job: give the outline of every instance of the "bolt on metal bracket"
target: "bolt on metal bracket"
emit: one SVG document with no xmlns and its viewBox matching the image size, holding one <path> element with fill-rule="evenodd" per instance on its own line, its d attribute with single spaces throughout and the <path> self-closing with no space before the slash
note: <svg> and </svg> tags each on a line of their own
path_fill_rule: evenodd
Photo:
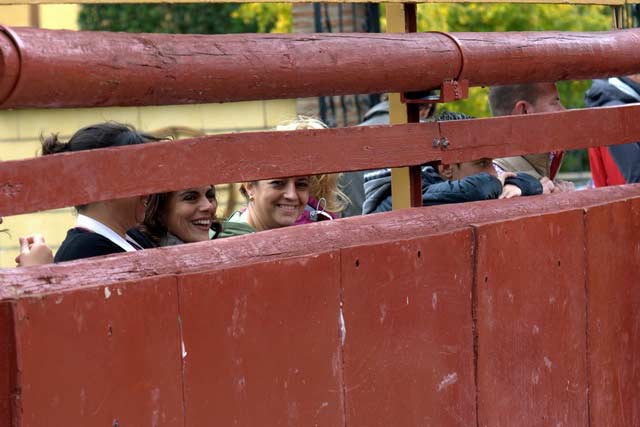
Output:
<svg viewBox="0 0 640 427">
<path fill-rule="evenodd" d="M 450 102 L 468 98 L 469 92 L 469 81 L 465 79 L 461 80 L 448 79 L 443 82 L 439 89 L 433 90 L 401 93 L 401 102 L 408 104 L 432 104 L 437 103 Z"/>
<path fill-rule="evenodd" d="M 447 149 L 449 145 L 449 140 L 445 137 L 441 138 L 435 138 L 432 142 L 432 147 L 435 148 L 439 148 L 443 150 Z"/>
</svg>

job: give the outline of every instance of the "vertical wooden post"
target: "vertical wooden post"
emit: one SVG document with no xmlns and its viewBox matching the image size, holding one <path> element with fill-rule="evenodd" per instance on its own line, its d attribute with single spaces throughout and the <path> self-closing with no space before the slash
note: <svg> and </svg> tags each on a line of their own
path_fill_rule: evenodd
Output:
<svg viewBox="0 0 640 427">
<path fill-rule="evenodd" d="M 405 168 L 392 168 L 392 205 L 394 210 L 422 205 L 421 183 L 420 166 Z M 387 32 L 417 32 L 416 3 L 406 3 L 404 4 L 386 4 L 387 26 Z M 390 119 L 390 124 L 404 124 L 419 121 L 419 106 L 415 104 L 403 104 L 399 93 L 389 93 Z"/>
<path fill-rule="evenodd" d="M 30 5 L 29 6 L 29 25 L 34 28 L 40 28 L 40 5 L 38 4 L 32 4 Z"/>
</svg>

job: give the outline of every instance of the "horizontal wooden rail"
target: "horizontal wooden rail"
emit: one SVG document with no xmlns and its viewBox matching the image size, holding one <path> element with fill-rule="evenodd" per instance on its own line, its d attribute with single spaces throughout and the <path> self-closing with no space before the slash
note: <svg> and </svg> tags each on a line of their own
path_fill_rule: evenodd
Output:
<svg viewBox="0 0 640 427">
<path fill-rule="evenodd" d="M 640 139 L 640 105 L 623 106 L 529 115 L 432 123 L 300 131 L 235 133 L 125 147 L 52 155 L 40 158 L 0 163 L 0 215 L 12 215 L 81 204 L 89 202 L 181 189 L 199 185 L 246 181 L 266 178 L 417 165 L 439 160 L 449 164 L 487 157 L 499 157 L 633 142 Z M 433 140 L 447 137 L 449 144 L 447 149 L 434 147 Z"/>
<path fill-rule="evenodd" d="M 63 4 L 68 3 L 73 4 L 112 3 L 166 3 L 166 0 L 58 0 L 0 0 L 0 5 L 27 4 Z M 518 0 L 476 0 L 470 3 L 513 3 L 568 4 L 620 5 L 631 2 L 625 2 L 625 0 Z M 324 3 L 469 3 L 467 0 L 421 0 L 417 1 L 395 0 L 325 0 Z M 271 3 L 275 2 L 286 3 L 311 3 L 315 0 L 210 0 L 172 0 L 171 3 Z"/>
<path fill-rule="evenodd" d="M 0 108 L 131 106 L 240 101 L 334 95 L 416 91 L 437 88 L 447 79 L 467 79 L 475 86 L 594 78 L 640 73 L 640 29 L 586 33 L 569 32 L 360 34 L 303 34 L 180 35 L 58 31 L 23 28 L 15 29 L 4 28 L 0 35 Z"/>
<path fill-rule="evenodd" d="M 582 209 L 615 201 L 640 197 L 640 184 L 636 184 L 532 198 L 528 197 L 505 200 L 498 203 L 491 201 L 453 205 L 432 206 L 427 209 L 417 208 L 321 223 L 317 226 L 300 228 L 294 227 L 263 232 L 257 235 L 177 246 L 141 251 L 134 253 L 30 268 L 0 269 L 0 301 L 32 296 L 38 297 L 79 287 L 116 284 L 129 280 L 139 280 L 176 273 L 187 274 L 204 270 L 227 269 L 245 265 L 259 260 L 266 261 L 276 258 L 288 258 L 309 255 L 319 250 L 330 251 L 342 247 L 348 247 L 394 240 L 410 239 L 422 234 L 445 233 L 473 224 L 487 223 L 555 211 Z"/>
</svg>

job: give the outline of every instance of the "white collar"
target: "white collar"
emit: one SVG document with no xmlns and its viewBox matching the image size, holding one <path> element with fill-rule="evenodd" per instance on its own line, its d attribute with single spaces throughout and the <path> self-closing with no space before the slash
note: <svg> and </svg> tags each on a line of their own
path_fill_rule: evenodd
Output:
<svg viewBox="0 0 640 427">
<path fill-rule="evenodd" d="M 248 217 L 249 208 L 246 208 L 241 214 L 238 222 L 243 222 L 248 224 Z"/>
<path fill-rule="evenodd" d="M 104 237 L 123 249 L 127 252 L 132 252 L 136 251 L 136 248 L 122 237 L 110 228 L 98 221 L 82 214 L 78 214 L 76 225 L 79 227 L 87 229 Z"/>
<path fill-rule="evenodd" d="M 609 84 L 613 85 L 615 87 L 626 94 L 632 97 L 638 101 L 640 101 L 640 95 L 631 87 L 618 78 L 609 78 L 608 80 Z"/>
</svg>

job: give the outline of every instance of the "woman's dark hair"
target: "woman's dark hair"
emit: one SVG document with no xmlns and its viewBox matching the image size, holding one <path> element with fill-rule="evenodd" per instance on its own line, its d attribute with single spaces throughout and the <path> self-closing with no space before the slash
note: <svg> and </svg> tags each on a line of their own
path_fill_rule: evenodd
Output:
<svg viewBox="0 0 640 427">
<path fill-rule="evenodd" d="M 72 152 L 103 148 L 123 146 L 139 144 L 151 141 L 157 141 L 161 139 L 145 133 L 136 131 L 133 126 L 114 122 L 106 122 L 99 124 L 91 125 L 78 130 L 66 143 L 59 140 L 57 134 L 53 134 L 46 138 L 42 138 L 42 154 L 45 155 L 67 152 Z"/>
<path fill-rule="evenodd" d="M 148 134 L 136 131 L 133 126 L 110 121 L 85 127 L 75 132 L 68 142 L 59 141 L 58 134 L 53 134 L 46 138 L 41 137 L 42 153 L 44 155 L 104 148 L 139 144 L 151 141 L 158 141 L 162 139 Z M 75 207 L 79 211 L 84 209 L 87 205 L 79 205 Z"/>
<path fill-rule="evenodd" d="M 166 224 L 166 220 L 168 204 L 172 192 L 167 192 L 150 195 L 147 201 L 144 220 L 138 228 L 151 237 L 151 239 L 158 245 L 162 239 L 166 237 L 168 233 L 168 229 Z M 212 224 L 211 229 L 215 232 L 213 239 L 217 237 L 222 230 L 222 224 L 216 220 Z M 215 192 L 215 187 L 211 187 L 213 188 Z"/>
</svg>

